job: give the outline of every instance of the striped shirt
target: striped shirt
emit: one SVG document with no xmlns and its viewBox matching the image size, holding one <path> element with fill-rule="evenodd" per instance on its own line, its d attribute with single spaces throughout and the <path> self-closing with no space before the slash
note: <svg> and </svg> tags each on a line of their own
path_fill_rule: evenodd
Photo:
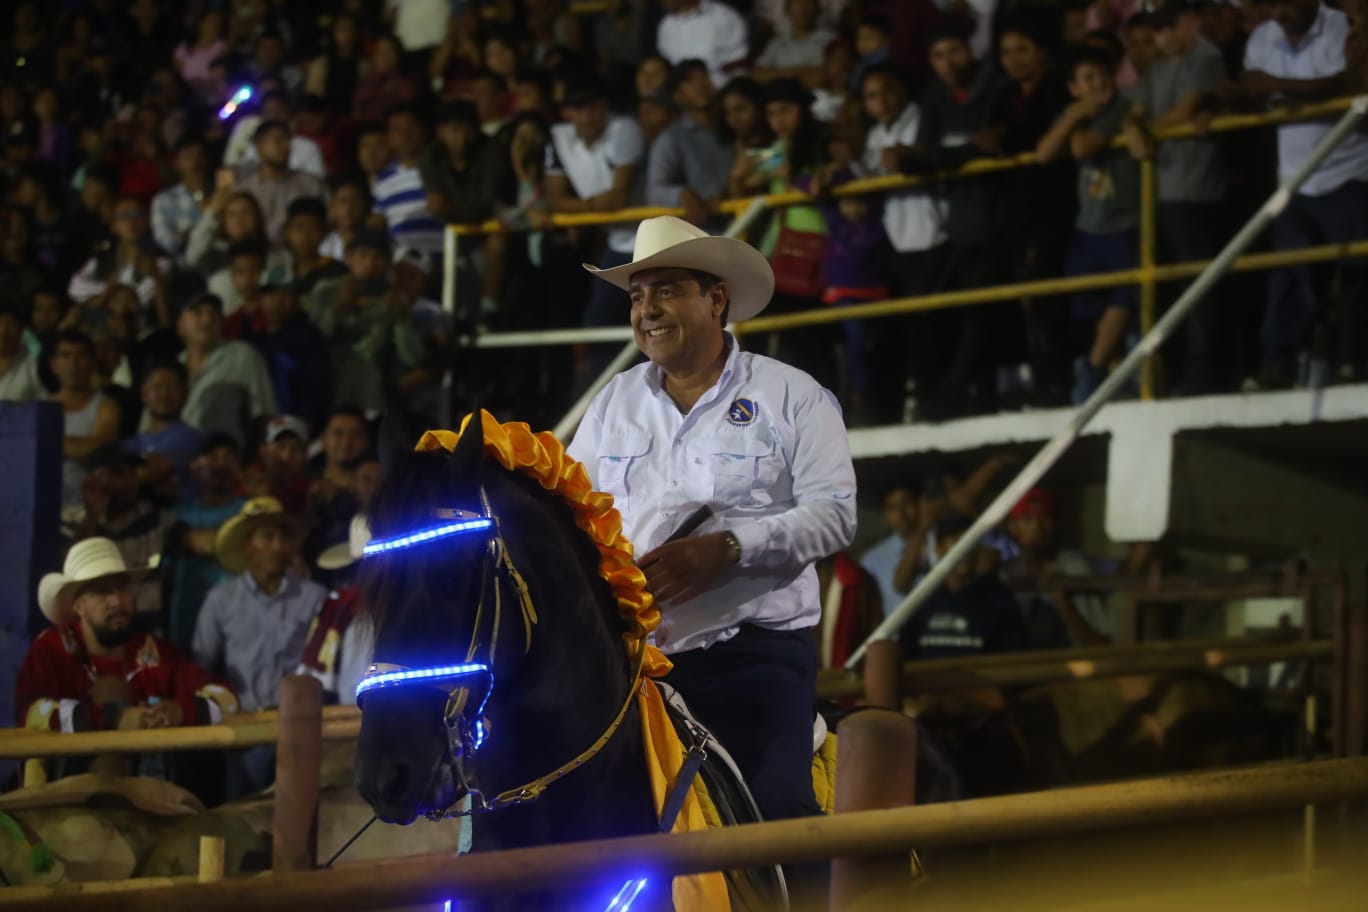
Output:
<svg viewBox="0 0 1368 912">
<path fill-rule="evenodd" d="M 379 173 L 374 189 L 374 210 L 385 216 L 394 245 L 414 248 L 435 259 L 440 256 L 443 246 L 443 224 L 427 209 L 425 192 L 418 169 L 395 162 Z"/>
</svg>

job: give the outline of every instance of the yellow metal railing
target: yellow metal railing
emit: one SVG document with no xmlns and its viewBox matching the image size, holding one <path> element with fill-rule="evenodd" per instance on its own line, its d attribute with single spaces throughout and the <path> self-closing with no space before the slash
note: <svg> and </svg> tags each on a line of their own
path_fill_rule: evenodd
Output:
<svg viewBox="0 0 1368 912">
<path fill-rule="evenodd" d="M 1138 268 L 1116 272 L 1063 277 L 918 296 L 839 308 L 821 308 L 799 313 L 757 318 L 735 327 L 738 333 L 771 331 L 845 320 L 883 317 L 955 306 L 1001 302 L 1027 297 L 1055 295 L 1137 284 L 1140 294 L 1140 329 L 1147 334 L 1157 318 L 1157 286 L 1162 282 L 1198 275 L 1208 262 L 1157 265 L 1156 259 L 1156 202 L 1154 161 L 1142 160 Z M 1203 129 L 1191 124 L 1163 128 L 1154 132 L 1155 141 L 1162 142 L 1313 120 L 1330 119 L 1348 110 L 1354 99 L 1344 98 L 1257 114 L 1232 114 L 1213 118 Z M 1039 165 L 1033 152 L 1019 155 L 973 160 L 955 171 L 916 175 L 889 175 L 854 180 L 829 191 L 837 197 L 934 187 L 946 181 Z M 1243 272 L 1368 255 L 1368 238 L 1356 242 L 1243 256 L 1232 267 Z M 555 214 L 549 218 L 552 228 L 574 228 L 631 222 L 664 215 L 683 216 L 683 208 L 659 207 L 634 207 L 610 212 Z M 769 195 L 721 200 L 714 209 L 720 214 L 737 215 L 759 201 L 766 209 L 813 203 L 816 198 L 802 191 L 793 190 Z M 493 219 L 480 223 L 447 226 L 455 238 L 520 231 Z M 1142 398 L 1154 398 L 1156 382 L 1151 358 L 1141 376 Z"/>
</svg>

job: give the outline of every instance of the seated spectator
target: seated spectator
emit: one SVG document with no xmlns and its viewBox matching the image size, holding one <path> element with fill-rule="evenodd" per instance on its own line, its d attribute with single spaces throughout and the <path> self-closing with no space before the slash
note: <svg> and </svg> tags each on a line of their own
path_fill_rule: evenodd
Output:
<svg viewBox="0 0 1368 912">
<path fill-rule="evenodd" d="M 656 47 L 661 55 L 673 65 L 701 55 L 714 85 L 723 85 L 730 77 L 743 74 L 747 65 L 749 54 L 746 22 L 734 8 L 718 0 L 661 0 L 665 15 L 657 26 Z"/>
<path fill-rule="evenodd" d="M 1153 19 L 1150 13 L 1139 12 L 1129 18 L 1120 32 L 1125 51 L 1118 82 L 1119 86 L 1127 87 L 1136 85 L 1148 71 L 1150 67 L 1160 56 Z"/>
<path fill-rule="evenodd" d="M 1116 87 L 1111 59 L 1103 52 L 1084 47 L 1075 54 L 1068 87 L 1075 100 L 1038 144 L 1037 155 L 1043 161 L 1054 161 L 1069 153 L 1080 163 L 1077 189 L 1079 208 L 1066 266 L 1069 276 L 1134 268 L 1138 254 L 1139 170 L 1137 160 L 1152 154 L 1152 141 Z M 1137 306 L 1134 288 L 1126 287 L 1075 295 L 1070 306 L 1075 321 L 1094 324 L 1093 340 L 1088 354 L 1077 363 L 1073 395 L 1074 404 L 1082 403 L 1100 386 L 1129 329 Z M 1126 138 L 1127 149 L 1113 149 L 1110 141 L 1119 133 Z"/>
<path fill-rule="evenodd" d="M 421 155 L 428 142 L 427 128 L 415 108 L 408 107 L 392 109 L 386 118 L 386 136 L 393 159 L 376 178 L 373 190 L 375 212 L 383 214 L 393 245 L 416 248 L 436 263 L 444 251 L 444 236 L 442 223 L 428 208 L 420 169 Z"/>
<path fill-rule="evenodd" d="M 852 88 L 856 88 L 862 83 L 864 73 L 872 67 L 890 65 L 892 61 L 892 26 L 888 18 L 876 12 L 864 15 L 856 27 L 854 41 L 854 48 L 858 57 L 848 85 Z M 929 39 L 934 44 L 935 34 Z M 928 53 L 932 49 L 928 43 Z"/>
<path fill-rule="evenodd" d="M 325 703 L 355 706 L 357 688 L 371 661 L 374 648 L 374 630 L 368 618 L 359 615 L 360 586 L 355 583 L 355 569 L 370 538 L 370 531 L 364 515 L 358 514 L 352 519 L 347 539 L 329 546 L 317 559 L 318 567 L 331 575 L 333 588 L 319 614 L 312 622 L 298 673 L 316 676 L 323 685 Z"/>
<path fill-rule="evenodd" d="M 418 166 L 428 211 L 437 218 L 452 223 L 478 223 L 492 218 L 501 193 L 505 191 L 508 179 L 508 161 L 505 149 L 497 142 L 482 133 L 479 113 L 474 104 L 463 100 L 452 100 L 441 103 L 436 112 L 436 142 L 428 146 L 419 156 Z"/>
<path fill-rule="evenodd" d="M 151 206 L 152 235 L 158 246 L 181 262 L 188 262 L 188 250 L 191 232 L 200 221 L 212 198 L 208 155 L 203 138 L 191 136 L 182 140 L 176 148 L 173 162 L 179 182 L 156 195 Z"/>
<path fill-rule="evenodd" d="M 230 268 L 231 251 L 239 245 L 250 244 L 261 251 L 266 265 L 272 267 L 283 264 L 284 254 L 270 248 L 261 209 L 254 196 L 243 191 L 232 189 L 230 172 L 220 171 L 224 178 L 193 228 L 187 245 L 186 260 L 200 275 L 205 276 L 207 289 L 225 301 L 225 313 L 230 316 L 240 305 L 240 301 L 233 292 Z"/>
<path fill-rule="evenodd" d="M 233 575 L 211 590 L 194 629 L 194 657 L 206 669 L 221 669 L 240 699 L 245 711 L 268 710 L 275 707 L 281 678 L 293 671 L 304 650 L 304 638 L 309 624 L 327 597 L 326 589 L 293 574 L 307 522 L 303 516 L 286 513 L 275 498 L 255 498 L 245 503 L 235 516 L 223 524 L 215 538 L 215 553 L 222 568 Z"/>
<path fill-rule="evenodd" d="M 226 319 L 224 330 L 225 338 L 240 340 L 261 331 L 260 293 L 267 273 L 267 250 L 258 241 L 242 241 L 230 248 L 226 273 L 227 287 L 223 284 L 224 273 L 219 273 L 210 279 L 208 292 L 222 299 Z"/>
<path fill-rule="evenodd" d="M 14 203 L 26 211 L 31 226 L 32 258 L 50 282 L 65 284 L 71 275 L 87 259 L 89 238 L 86 230 L 66 203 L 57 172 L 44 165 L 31 163 L 19 171 L 14 187 Z"/>
<path fill-rule="evenodd" d="M 292 133 L 285 121 L 267 120 L 261 122 L 252 135 L 254 148 L 260 160 L 254 172 L 238 184 L 241 191 L 252 195 L 260 207 L 267 237 L 273 244 L 281 241 L 288 207 L 294 200 L 304 197 L 323 197 L 326 189 L 320 176 L 296 170 L 290 164 Z"/>
<path fill-rule="evenodd" d="M 889 488 L 884 495 L 881 504 L 883 518 L 890 533 L 860 555 L 860 563 L 869 573 L 877 586 L 884 615 L 891 614 L 901 603 L 907 592 L 894 586 L 895 571 L 910 543 L 914 555 L 924 554 L 925 532 L 917 523 L 919 500 L 918 485 L 902 482 Z"/>
<path fill-rule="evenodd" d="M 1352 39 L 1359 56 L 1357 78 L 1362 78 L 1362 24 L 1353 36 L 1347 14 L 1313 0 L 1290 0 L 1274 7 L 1275 15 L 1252 32 L 1245 52 L 1245 69 L 1239 84 L 1241 95 L 1261 103 L 1277 96 L 1298 104 L 1338 96 L 1347 90 L 1345 42 Z M 1360 130 L 1347 136 L 1306 180 L 1273 224 L 1273 245 L 1278 250 L 1347 242 L 1368 236 L 1368 138 Z M 1260 371 L 1246 382 L 1246 390 L 1277 389 L 1291 384 L 1297 357 L 1309 343 L 1320 303 L 1310 263 L 1270 273 L 1260 339 Z M 1362 381 L 1368 368 L 1368 270 L 1360 259 L 1343 260 L 1339 268 L 1340 321 L 1330 360 L 1336 382 Z M 1309 122 L 1278 127 L 1278 175 L 1281 183 L 1300 171 L 1316 145 L 1332 127 L 1328 122 Z"/>
<path fill-rule="evenodd" d="M 706 65 L 696 58 L 678 63 L 672 71 L 669 86 L 670 99 L 682 110 L 682 116 L 651 145 L 646 172 L 646 201 L 649 206 L 683 207 L 685 219 L 706 228 L 715 205 L 725 196 L 735 151 L 719 136 L 714 89 Z"/>
<path fill-rule="evenodd" d="M 514 77 L 512 83 L 513 102 L 512 109 L 515 116 L 519 114 L 535 114 L 543 118 L 552 117 L 554 105 L 552 79 L 544 69 L 526 68 L 518 72 Z"/>
<path fill-rule="evenodd" d="M 371 212 L 372 200 L 368 181 L 363 177 L 352 175 L 336 179 L 331 186 L 332 191 L 328 206 L 328 226 L 330 230 L 319 246 L 318 252 L 322 256 L 338 262 L 344 262 L 347 245 L 366 224 L 367 215 Z"/>
<path fill-rule="evenodd" d="M 358 168 L 365 177 L 368 192 L 373 196 L 381 174 L 388 168 L 391 161 L 391 153 L 386 129 L 383 123 L 366 122 L 357 127 L 355 155 Z"/>
<path fill-rule="evenodd" d="M 238 695 L 244 710 L 253 711 L 275 708 L 281 679 L 294 671 L 301 659 L 309 625 L 324 603 L 328 590 L 293 573 L 307 522 L 304 517 L 285 513 L 277 500 L 259 497 L 245 503 L 239 513 L 224 524 L 216 535 L 215 549 L 219 564 L 232 576 L 215 586 L 206 599 L 196 624 L 192 648 L 197 662 L 205 668 L 220 670 Z M 274 748 L 256 748 L 229 757 L 229 797 L 239 797 L 267 787 L 274 776 Z"/>
<path fill-rule="evenodd" d="M 306 304 L 307 313 L 329 343 L 331 353 L 334 401 L 359 403 L 364 409 L 377 412 L 383 407 L 385 390 L 407 371 L 424 363 L 427 351 L 413 318 L 413 301 L 391 285 L 388 276 L 390 260 L 388 237 L 382 232 L 367 228 L 354 238 L 346 254 L 350 275 L 318 283 Z"/>
<path fill-rule="evenodd" d="M 610 115 L 607 90 L 594 76 L 578 75 L 567 82 L 563 106 L 567 122 L 553 125 L 547 155 L 547 196 L 555 213 L 608 212 L 623 209 L 637 200 L 645 148 L 640 129 L 632 119 Z M 621 292 L 606 283 L 594 283 L 584 312 L 583 325 L 591 327 L 618 324 L 621 318 Z M 633 226 L 619 225 L 607 229 L 605 247 L 595 256 L 595 265 L 605 269 L 629 263 L 635 239 Z M 589 367 L 591 376 L 603 371 L 617 346 L 594 346 Z"/>
<path fill-rule="evenodd" d="M 215 544 L 218 529 L 239 512 L 244 502 L 242 494 L 243 474 L 237 443 L 229 435 L 219 434 L 207 438 L 191 464 L 190 473 L 195 493 L 178 501 L 173 511 L 177 523 L 167 534 L 167 549 L 162 562 L 162 573 L 168 581 L 167 636 L 181 648 L 190 649 L 199 614 L 209 591 L 227 576 L 215 558 Z"/>
<path fill-rule="evenodd" d="M 356 121 L 381 121 L 392 109 L 413 103 L 417 97 L 418 87 L 415 80 L 401 69 L 402 49 L 397 39 L 388 33 L 375 37 L 367 67 L 358 81 L 351 109 Z"/>
<path fill-rule="evenodd" d="M 733 164 L 728 179 L 728 197 L 737 197 L 749 195 L 762 189 L 766 177 L 754 167 L 755 156 L 773 144 L 774 137 L 765 114 L 765 97 L 763 87 L 747 77 L 739 77 L 726 84 L 721 94 L 723 124 L 719 131 L 721 137 L 731 143 L 733 150 Z"/>
<path fill-rule="evenodd" d="M 1050 581 L 1062 576 L 1088 576 L 1094 573 L 1093 565 L 1080 551 L 1057 548 L 1055 540 L 1055 498 L 1045 489 L 1033 488 L 1011 509 L 1005 530 L 1019 552 L 1003 566 L 1003 578 L 1015 592 L 1021 605 L 1031 647 L 1035 649 L 1066 648 L 1073 645 L 1090 645 L 1108 642 L 1114 623 L 1104 601 L 1096 595 L 1082 594 L 1074 595 L 1051 590 Z"/>
<path fill-rule="evenodd" d="M 216 105 L 223 101 L 214 93 L 214 84 L 210 76 L 210 64 L 225 54 L 227 47 L 224 38 L 226 33 L 224 15 L 222 10 L 211 8 L 201 13 L 195 25 L 194 38 L 183 42 L 174 50 L 173 59 L 181 77 L 203 104 Z"/>
<path fill-rule="evenodd" d="M 58 387 L 51 397 L 61 405 L 64 415 L 62 507 L 64 512 L 78 510 L 83 505 L 82 484 L 86 475 L 84 461 L 101 447 L 118 439 L 121 415 L 117 401 L 95 386 L 95 346 L 89 336 L 77 330 L 63 330 L 57 337 L 49 365 Z"/>
<path fill-rule="evenodd" d="M 286 62 L 286 43 L 280 32 L 271 27 L 267 27 L 257 33 L 253 42 L 252 57 L 240 66 L 244 74 L 250 81 L 259 84 L 268 79 L 278 81 L 283 91 L 296 95 L 303 86 L 303 75 L 298 68 Z"/>
<path fill-rule="evenodd" d="M 857 64 L 856 52 L 850 43 L 842 39 L 837 39 L 828 44 L 823 56 L 821 77 L 813 92 L 812 113 L 815 119 L 822 123 L 832 123 L 838 118 L 852 92 L 851 83 Z"/>
<path fill-rule="evenodd" d="M 512 99 L 509 93 L 509 87 L 503 76 L 486 70 L 475 74 L 470 83 L 469 98 L 476 110 L 479 129 L 487 137 L 493 138 L 501 135 L 511 112 Z"/>
<path fill-rule="evenodd" d="M 260 447 L 257 460 L 248 467 L 244 477 L 244 485 L 249 497 L 269 496 L 279 500 L 289 514 L 306 515 L 309 509 L 309 495 L 313 482 L 308 466 L 308 451 L 311 438 L 309 424 L 295 415 L 285 414 L 273 417 L 267 422 L 263 442 Z"/>
<path fill-rule="evenodd" d="M 16 683 L 16 714 L 23 727 L 64 732 L 96 730 L 133 730 L 217 723 L 238 710 L 238 701 L 231 690 L 169 641 L 136 628 L 133 586 L 147 571 L 127 565 L 112 542 L 97 537 L 76 544 L 67 555 L 62 572 L 47 574 L 39 584 L 39 605 L 52 626 L 38 635 L 27 652 Z"/>
<path fill-rule="evenodd" d="M 647 5 L 636 0 L 608 0 L 603 12 L 593 23 L 593 45 L 598 54 L 599 74 L 609 85 L 620 85 L 628 81 L 641 61 L 645 58 L 649 43 L 647 36 Z"/>
<path fill-rule="evenodd" d="M 183 364 L 175 360 L 156 362 L 148 368 L 140 388 L 142 415 L 139 434 L 121 441 L 125 450 L 142 458 L 144 466 L 139 479 L 151 491 L 174 498 L 188 494 L 192 483 L 189 470 L 191 461 L 203 450 L 204 438 L 200 432 L 183 421 L 182 414 L 188 395 L 188 374 Z"/>
<path fill-rule="evenodd" d="M 347 534 L 352 517 L 361 510 L 358 489 L 362 467 L 366 462 L 372 443 L 370 432 L 362 414 L 353 408 L 342 407 L 334 410 L 321 436 L 323 459 L 315 474 L 315 479 L 310 491 L 310 509 L 315 521 L 315 540 L 319 547 L 334 543 Z"/>
<path fill-rule="evenodd" d="M 17 402 L 28 402 L 46 398 L 47 393 L 40 380 L 38 368 L 38 359 L 30 355 L 23 341 L 25 325 L 22 316 L 16 307 L 9 303 L 2 303 L 0 307 L 0 401 Z"/>
<path fill-rule="evenodd" d="M 347 272 L 346 266 L 338 259 L 330 258 L 320 252 L 327 230 L 328 210 L 321 198 L 305 197 L 294 201 L 288 209 L 284 235 L 285 249 L 289 256 L 288 269 L 267 272 L 268 283 L 273 285 L 287 283 L 297 295 L 307 295 L 319 281 L 339 277 Z"/>
<path fill-rule="evenodd" d="M 816 88 L 821 79 L 824 51 L 837 35 L 819 23 L 819 5 L 817 0 L 783 0 L 787 21 L 786 27 L 777 31 L 756 60 L 753 76 L 758 80 L 767 81 L 779 78 L 797 78 L 810 88 Z"/>
<path fill-rule="evenodd" d="M 306 94 L 299 100 L 295 122 L 296 138 L 313 142 L 319 149 L 327 176 L 338 174 L 352 166 L 350 152 L 353 136 L 353 126 L 349 119 L 334 115 L 324 99 L 318 95 Z"/>
<path fill-rule="evenodd" d="M 271 374 L 277 405 L 289 414 L 301 416 L 309 426 L 321 426 L 331 402 L 331 373 L 328 340 L 301 310 L 298 293 L 292 285 L 273 284 L 262 288 L 260 296 L 261 321 L 259 330 L 251 333 L 250 340 L 262 355 Z"/>
<path fill-rule="evenodd" d="M 182 417 L 185 422 L 205 434 L 226 433 L 242 446 L 248 438 L 247 432 L 250 421 L 278 412 L 269 372 L 260 354 L 248 343 L 224 340 L 223 302 L 211 293 L 194 298 L 182 311 L 177 328 L 186 349 L 181 358 L 189 377 L 189 391 Z"/>
<path fill-rule="evenodd" d="M 277 122 L 285 125 L 290 130 L 289 149 L 287 164 L 290 171 L 304 173 L 322 180 L 328 175 L 322 150 L 315 140 L 298 132 L 295 126 L 295 110 L 286 91 L 274 89 L 260 95 L 258 113 L 242 115 L 238 117 L 222 160 L 224 166 L 238 169 L 244 173 L 250 174 L 259 166 L 260 156 L 256 141 L 256 132 L 262 123 Z"/>
<path fill-rule="evenodd" d="M 172 263 L 166 252 L 159 248 L 151 237 L 145 205 L 133 197 L 121 197 L 114 207 L 112 239 L 108 247 L 97 250 L 94 256 L 72 277 L 68 287 L 68 295 L 74 303 L 81 304 L 105 292 L 115 285 L 126 285 L 134 289 L 144 310 L 143 325 L 149 327 L 168 327 L 172 324 L 167 279 Z"/>
<path fill-rule="evenodd" d="M 659 54 L 649 54 L 642 57 L 636 65 L 634 73 L 635 96 L 639 98 L 653 96 L 665 91 L 670 77 L 672 63 Z"/>
<path fill-rule="evenodd" d="M 333 17 L 326 51 L 314 59 L 306 73 L 305 91 L 311 95 L 322 96 L 332 114 L 341 115 L 350 113 L 361 70 L 361 46 L 362 36 L 356 16 L 344 11 Z"/>
<path fill-rule="evenodd" d="M 978 571 L 974 555 L 968 555 L 952 569 L 942 585 L 927 598 L 902 629 L 901 638 L 904 656 L 911 659 L 931 659 L 1024 651 L 1029 649 L 1029 639 L 1020 608 L 1012 594 L 995 575 Z M 954 516 L 938 522 L 936 529 L 938 559 L 944 557 L 969 527 L 970 521 L 966 517 Z"/>
<path fill-rule="evenodd" d="M 644 143 L 648 153 L 654 146 L 656 139 L 678 121 L 680 113 L 676 103 L 670 98 L 662 94 L 638 98 L 635 110 L 635 118 L 642 132 Z"/>
<path fill-rule="evenodd" d="M 76 540 L 98 537 L 113 541 L 126 563 L 132 566 L 148 566 L 155 556 L 162 553 L 165 536 L 173 521 L 172 516 L 142 495 L 139 476 L 143 466 L 143 458 L 126 450 L 119 443 L 109 443 L 97 450 L 86 462 L 87 474 L 82 486 L 85 515 L 74 536 Z M 165 628 L 159 579 L 144 579 L 135 587 L 136 625 L 139 629 L 161 634 Z"/>
</svg>

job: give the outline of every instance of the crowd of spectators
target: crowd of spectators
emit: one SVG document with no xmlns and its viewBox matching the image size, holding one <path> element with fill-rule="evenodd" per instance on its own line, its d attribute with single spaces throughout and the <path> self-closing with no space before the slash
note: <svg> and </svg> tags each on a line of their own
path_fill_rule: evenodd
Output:
<svg viewBox="0 0 1368 912">
<path fill-rule="evenodd" d="M 1013 5 L 990 0 L 609 0 L 598 14 L 572 13 L 564 0 L 226 0 L 18 1 L 0 47 L 0 400 L 55 400 L 64 415 L 62 510 L 67 541 L 111 540 L 128 566 L 161 565 L 131 588 L 132 624 L 193 655 L 251 710 L 272 705 L 276 678 L 304 664 L 345 699 L 343 643 L 354 600 L 345 579 L 361 513 L 380 478 L 372 438 L 377 415 L 398 408 L 426 420 L 476 404 L 548 427 L 614 353 L 597 346 L 488 353 L 468 346 L 472 331 L 626 324 L 625 297 L 579 268 L 629 262 L 635 225 L 557 230 L 551 216 L 669 205 L 716 233 L 727 228 L 719 200 L 798 188 L 814 199 L 759 219 L 747 237 L 773 261 L 774 314 L 1136 266 L 1141 159 L 1156 158 L 1160 260 L 1206 259 L 1281 176 L 1293 174 L 1327 126 L 1319 122 L 1219 138 L 1204 129 L 1218 112 L 1345 95 L 1364 66 L 1364 44 L 1346 11 L 1311 0 Z M 849 424 L 927 420 L 1011 407 L 1063 404 L 1088 396 L 1136 337 L 1136 292 L 1121 288 L 771 334 L 742 340 L 805 368 L 840 396 Z M 1306 267 L 1224 282 L 1187 323 L 1166 367 L 1171 391 L 1193 393 L 1315 382 L 1319 362 L 1337 382 L 1365 376 L 1365 270 L 1350 260 L 1332 281 Z M 1352 135 L 1289 202 L 1272 236 L 1278 248 L 1368 238 L 1368 137 Z M 1034 152 L 1044 164 L 882 194 L 830 195 L 839 184 L 876 174 L 940 174 L 972 160 Z M 437 303 L 445 269 L 443 223 L 494 220 L 510 230 L 462 239 L 455 312 Z M 957 530 L 928 520 L 912 553 L 928 560 Z M 885 602 L 906 589 L 913 567 L 897 547 Z M 1156 144 L 1156 128 L 1194 125 L 1193 138 Z M 259 783 L 264 766 L 243 763 L 239 783 Z"/>
</svg>

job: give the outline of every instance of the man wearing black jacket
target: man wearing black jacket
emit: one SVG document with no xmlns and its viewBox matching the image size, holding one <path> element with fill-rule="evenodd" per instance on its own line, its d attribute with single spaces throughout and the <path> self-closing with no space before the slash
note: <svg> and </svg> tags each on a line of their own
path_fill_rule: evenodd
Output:
<svg viewBox="0 0 1368 912">
<path fill-rule="evenodd" d="M 287 284 L 273 284 L 261 289 L 261 308 L 265 331 L 249 339 L 261 353 L 268 366 L 274 391 L 281 413 L 299 416 L 312 428 L 321 428 L 329 410 L 331 397 L 329 344 L 321 332 L 300 309 L 298 298 L 294 288 Z"/>
</svg>

